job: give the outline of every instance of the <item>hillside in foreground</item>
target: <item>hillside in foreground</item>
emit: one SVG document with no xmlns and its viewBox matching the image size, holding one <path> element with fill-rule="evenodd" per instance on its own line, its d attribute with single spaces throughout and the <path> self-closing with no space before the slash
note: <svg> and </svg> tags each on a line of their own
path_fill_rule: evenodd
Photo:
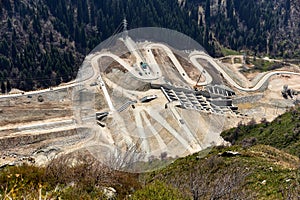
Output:
<svg viewBox="0 0 300 200">
<path fill-rule="evenodd" d="M 21 166 L 19 167 L 7 167 L 1 170 L 0 178 L 1 192 L 1 198 L 6 199 L 12 198 L 17 199 L 21 198 L 32 199 L 36 199 L 40 196 L 44 199 L 54 199 L 60 197 L 64 199 L 86 199 L 107 198 L 107 190 L 116 191 L 115 195 L 116 199 L 297 199 L 300 192 L 300 179 L 299 158 L 283 152 L 272 147 L 264 145 L 256 145 L 245 149 L 239 146 L 234 146 L 227 148 L 220 147 L 212 149 L 207 156 L 201 158 L 202 152 L 183 158 L 179 159 L 167 167 L 151 173 L 143 174 L 131 174 L 113 171 L 95 164 L 95 162 L 84 163 L 73 167 L 69 166 L 61 160 L 56 160 L 46 167 Z M 232 156 L 231 152 L 236 152 L 238 155 Z"/>
<path fill-rule="evenodd" d="M 194 199 L 286 199 L 289 195 L 296 199 L 300 191 L 299 180 L 299 158 L 290 155 L 269 146 L 261 145 L 256 145 L 247 149 L 244 149 L 238 146 L 234 146 L 229 148 L 217 148 L 212 150 L 207 157 L 199 159 L 200 153 L 178 160 L 166 168 L 158 172 L 153 172 L 150 176 L 149 182 L 156 180 L 164 181 L 188 195 Z M 235 156 L 230 155 L 230 151 L 237 153 L 239 154 Z"/>
<path fill-rule="evenodd" d="M 40 196 L 46 199 L 51 199 L 61 197 L 65 199 L 79 198 L 86 199 L 107 198 L 112 195 L 117 199 L 244 199 L 298 199 L 300 192 L 300 162 L 297 150 L 299 139 L 295 138 L 295 128 L 299 122 L 299 107 L 280 116 L 271 123 L 264 122 L 260 124 L 240 125 L 238 129 L 236 140 L 230 140 L 236 144 L 231 147 L 214 147 L 177 160 L 167 167 L 156 171 L 143 174 L 135 174 L 113 171 L 104 167 L 90 156 L 77 155 L 77 166 L 70 165 L 70 160 L 74 165 L 74 159 L 71 155 L 53 160 L 47 167 L 36 167 L 27 165 L 2 168 L 0 172 L 0 193 L 2 199 L 19 198 L 36 199 Z M 232 129 L 223 133 L 224 138 L 233 138 L 232 133 L 236 133 L 237 129 Z"/>
<path fill-rule="evenodd" d="M 224 139 L 234 144 L 245 146 L 253 144 L 266 144 L 296 156 L 300 157 L 300 107 L 296 107 L 298 108 L 293 108 L 289 111 L 277 117 L 274 121 L 270 122 L 263 120 L 258 124 L 253 120 L 247 125 L 239 124 L 237 128 L 233 128 L 227 131 L 224 131 L 221 135 Z"/>
</svg>

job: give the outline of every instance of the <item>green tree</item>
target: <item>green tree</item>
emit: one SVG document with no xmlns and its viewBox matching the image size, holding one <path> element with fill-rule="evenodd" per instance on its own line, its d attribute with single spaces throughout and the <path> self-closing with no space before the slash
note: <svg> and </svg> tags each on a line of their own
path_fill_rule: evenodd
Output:
<svg viewBox="0 0 300 200">
<path fill-rule="evenodd" d="M 291 5 L 290 0 L 286 0 L 285 7 L 285 11 L 284 24 L 287 25 L 288 25 L 288 21 L 290 17 L 290 11 Z"/>
<path fill-rule="evenodd" d="M 3 8 L 2 1 L 0 1 L 0 16 L 2 16 L 3 12 L 2 6 Z"/>
<path fill-rule="evenodd" d="M 11 90 L 11 84 L 9 80 L 7 80 L 6 83 L 6 87 L 8 94 Z"/>
<path fill-rule="evenodd" d="M 2 80 L 1 83 L 1 92 L 3 95 L 6 91 L 6 87 L 4 82 Z"/>
<path fill-rule="evenodd" d="M 209 27 L 210 27 L 210 16 L 211 18 L 210 13 L 211 15 L 210 10 L 210 0 L 206 0 L 205 9 L 205 18 L 206 26 Z"/>
</svg>

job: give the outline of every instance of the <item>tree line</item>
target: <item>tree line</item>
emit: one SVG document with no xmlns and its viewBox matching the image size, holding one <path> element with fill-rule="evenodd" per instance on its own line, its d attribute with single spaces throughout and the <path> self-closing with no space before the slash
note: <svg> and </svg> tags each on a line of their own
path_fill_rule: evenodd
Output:
<svg viewBox="0 0 300 200">
<path fill-rule="evenodd" d="M 157 26 L 176 30 L 191 37 L 203 45 L 211 56 L 223 56 L 219 47 L 225 47 L 236 50 L 248 49 L 257 54 L 269 52 L 273 56 L 292 56 L 284 50 L 292 48 L 289 43 L 281 43 L 274 45 L 277 39 L 273 33 L 281 23 L 289 24 L 290 18 L 289 11 L 283 16 L 273 9 L 275 3 L 267 1 L 226 0 L 225 5 L 219 0 L 216 6 L 212 0 L 195 0 L 187 1 L 184 5 L 172 0 L 108 0 L 104 1 L 90 0 L 85 1 L 73 0 L 50 0 L 20 1 L 0 0 L 0 31 L 1 35 L 0 44 L 0 81 L 5 82 L 9 80 L 12 86 L 25 90 L 29 90 L 53 86 L 75 78 L 79 67 L 84 58 L 95 46 L 109 37 L 116 29 L 125 16 L 129 23 L 129 28 Z M 291 2 L 287 1 L 281 9 L 287 11 L 291 10 Z M 204 13 L 199 13 L 199 6 L 204 9 Z"/>
</svg>

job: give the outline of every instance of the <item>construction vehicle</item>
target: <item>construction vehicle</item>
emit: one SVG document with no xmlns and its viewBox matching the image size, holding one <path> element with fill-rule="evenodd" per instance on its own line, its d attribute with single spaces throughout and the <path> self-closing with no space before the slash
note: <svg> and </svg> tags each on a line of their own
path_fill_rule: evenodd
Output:
<svg viewBox="0 0 300 200">
<path fill-rule="evenodd" d="M 201 72 L 198 79 L 196 83 L 193 87 L 195 91 L 199 91 L 203 89 L 203 87 L 198 85 L 199 82 L 201 78 L 202 74 L 202 72 Z"/>
<path fill-rule="evenodd" d="M 289 96 L 292 100 L 296 95 L 300 94 L 300 91 L 297 91 L 290 88 L 288 88 L 288 85 L 284 85 L 282 90 L 281 92 L 282 96 L 286 99 L 288 99 Z"/>
</svg>

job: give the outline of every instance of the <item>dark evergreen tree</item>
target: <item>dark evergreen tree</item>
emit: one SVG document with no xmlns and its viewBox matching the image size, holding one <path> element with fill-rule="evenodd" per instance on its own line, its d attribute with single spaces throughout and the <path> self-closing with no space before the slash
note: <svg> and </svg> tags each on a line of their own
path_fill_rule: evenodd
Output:
<svg viewBox="0 0 300 200">
<path fill-rule="evenodd" d="M 0 1 L 0 16 L 2 16 L 3 12 L 3 8 L 2 1 Z"/>
<path fill-rule="evenodd" d="M 206 26 L 209 27 L 210 27 L 210 16 L 211 18 L 210 13 L 210 0 L 206 0 L 205 9 L 205 18 Z"/>
<path fill-rule="evenodd" d="M 4 94 L 5 94 L 6 90 L 6 87 L 4 82 L 2 80 L 1 82 L 1 93 Z"/>
<path fill-rule="evenodd" d="M 6 83 L 6 88 L 7 92 L 10 92 L 12 88 L 11 89 L 11 84 L 9 80 L 7 80 Z"/>
<path fill-rule="evenodd" d="M 286 1 L 285 6 L 285 16 L 284 21 L 285 25 L 288 25 L 288 21 L 290 17 L 290 12 L 291 4 L 290 0 L 286 0 L 285 3 Z"/>
</svg>

